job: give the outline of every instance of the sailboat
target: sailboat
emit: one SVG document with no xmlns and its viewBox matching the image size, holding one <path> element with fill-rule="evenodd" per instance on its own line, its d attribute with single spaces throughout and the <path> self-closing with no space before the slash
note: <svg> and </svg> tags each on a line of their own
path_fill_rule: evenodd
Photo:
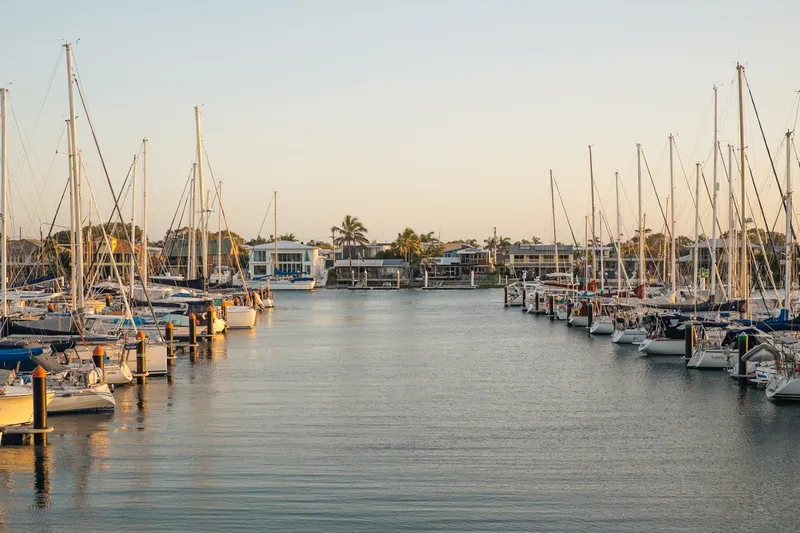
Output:
<svg viewBox="0 0 800 533">
<path fill-rule="evenodd" d="M 23 385 L 13 384 L 17 381 L 14 371 L 0 370 L 0 434 L 3 427 L 15 426 L 29 423 L 33 421 L 33 393 L 31 387 Z M 48 403 L 52 401 L 54 394 L 52 391 L 48 391 L 47 396 Z M 0 89 L 0 91 L 6 91 L 6 89 Z"/>
</svg>

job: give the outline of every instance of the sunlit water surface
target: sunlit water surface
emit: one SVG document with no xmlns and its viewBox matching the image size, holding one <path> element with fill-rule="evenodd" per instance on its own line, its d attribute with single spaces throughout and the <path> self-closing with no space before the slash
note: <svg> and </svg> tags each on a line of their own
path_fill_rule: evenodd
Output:
<svg viewBox="0 0 800 533">
<path fill-rule="evenodd" d="M 0 448 L 0 531 L 189 531 L 566 531 L 794 531 L 800 492 L 800 407 L 767 403 L 762 391 L 741 389 L 721 372 L 686 371 L 678 358 L 640 359 L 633 348 L 612 345 L 608 338 L 588 338 L 585 332 L 502 307 L 500 291 L 402 292 L 319 291 L 301 294 L 279 293 L 275 310 L 259 317 L 256 331 L 234 331 L 193 362 L 185 355 L 177 361 L 173 380 L 151 379 L 145 387 L 118 388 L 116 414 L 51 417 L 55 429 L 45 450 Z"/>
</svg>

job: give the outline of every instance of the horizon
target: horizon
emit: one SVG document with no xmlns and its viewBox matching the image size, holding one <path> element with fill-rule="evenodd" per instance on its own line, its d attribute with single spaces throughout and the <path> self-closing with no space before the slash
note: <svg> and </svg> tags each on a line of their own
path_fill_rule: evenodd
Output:
<svg viewBox="0 0 800 533">
<path fill-rule="evenodd" d="M 249 240 L 258 234 L 274 189 L 278 191 L 278 234 L 293 233 L 302 241 L 330 239 L 329 228 L 348 214 L 361 218 L 371 241 L 391 241 L 406 227 L 441 234 L 442 241 L 490 237 L 493 229 L 514 241 L 533 237 L 553 241 L 548 172 L 552 167 L 579 244 L 584 216 L 590 212 L 588 145 L 592 145 L 598 200 L 614 232 L 614 172 L 618 169 L 626 191 L 622 199 L 623 239 L 631 238 L 636 222 L 636 143 L 641 143 L 663 205 L 668 188 L 668 134 L 676 134 L 676 234 L 694 237 L 694 163 L 699 159 L 711 187 L 712 86 L 719 86 L 720 142 L 738 145 L 735 64 L 744 63 L 781 187 L 786 164 L 779 146 L 787 128 L 794 129 L 799 111 L 791 52 L 787 47 L 800 6 L 783 4 L 780 18 L 737 0 L 722 10 L 686 3 L 670 12 L 646 8 L 632 14 L 622 1 L 597 6 L 585 1 L 550 5 L 508 0 L 500 3 L 446 1 L 379 6 L 365 1 L 284 3 L 234 2 L 221 11 L 180 1 L 165 5 L 144 1 L 135 13 L 116 5 L 97 11 L 85 0 L 46 9 L 16 1 L 0 40 L 6 50 L 25 51 L 0 57 L 1 83 L 9 89 L 10 236 L 38 236 L 39 221 L 51 222 L 67 176 L 62 129 L 68 111 L 62 36 L 73 35 L 76 70 L 116 193 L 144 136 L 150 143 L 149 239 L 162 239 L 175 212 L 195 153 L 193 105 L 202 105 L 204 141 L 212 167 L 205 172 L 223 182 L 225 210 L 231 230 Z M 770 226 L 785 231 L 775 179 L 745 86 L 748 157 Z M 92 186 L 105 219 L 112 201 L 79 99 L 78 135 Z M 657 234 L 664 228 L 646 166 L 642 176 L 647 227 Z M 727 229 L 725 157 L 720 158 L 720 234 Z M 566 242 L 570 230 L 557 197 L 558 241 Z M 710 237 L 710 206 L 701 198 L 704 233 Z M 750 182 L 752 217 L 764 228 Z M 273 235 L 269 218 L 259 235 Z M 63 206 L 56 223 L 69 223 Z M 216 213 L 210 214 L 209 229 L 216 228 Z M 129 223 L 129 203 L 121 209 Z"/>
</svg>

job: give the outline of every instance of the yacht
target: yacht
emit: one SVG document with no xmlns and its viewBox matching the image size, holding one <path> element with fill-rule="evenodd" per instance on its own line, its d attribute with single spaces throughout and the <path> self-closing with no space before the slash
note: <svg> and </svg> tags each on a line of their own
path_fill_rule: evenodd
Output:
<svg viewBox="0 0 800 533">
<path fill-rule="evenodd" d="M 33 419 L 33 395 L 31 387 L 27 386 L 14 384 L 17 380 L 14 372 L 8 371 L 0 370 L 0 428 L 31 423 Z M 53 391 L 48 391 L 47 396 L 48 403 L 53 399 L 54 395 Z"/>
</svg>

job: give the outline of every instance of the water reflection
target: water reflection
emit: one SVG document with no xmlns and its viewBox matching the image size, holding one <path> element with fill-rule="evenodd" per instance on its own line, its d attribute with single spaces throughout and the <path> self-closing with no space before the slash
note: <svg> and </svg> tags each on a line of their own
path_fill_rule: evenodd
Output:
<svg viewBox="0 0 800 533">
<path fill-rule="evenodd" d="M 50 495 L 50 478 L 51 458 L 50 447 L 38 445 L 34 447 L 34 496 L 33 507 L 41 509 L 50 507 L 52 505 Z"/>
</svg>

